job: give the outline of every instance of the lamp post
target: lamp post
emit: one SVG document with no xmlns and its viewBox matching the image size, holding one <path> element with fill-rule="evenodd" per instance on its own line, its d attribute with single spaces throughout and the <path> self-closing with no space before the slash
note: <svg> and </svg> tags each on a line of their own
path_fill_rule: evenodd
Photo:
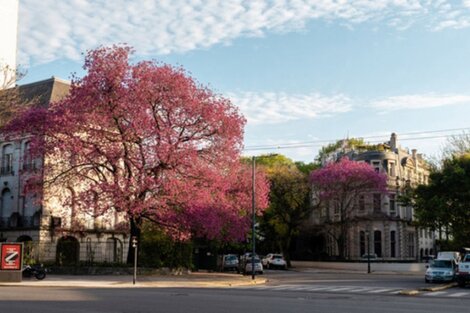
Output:
<svg viewBox="0 0 470 313">
<path fill-rule="evenodd" d="M 255 169 L 256 163 L 255 156 L 253 156 L 252 159 L 252 255 L 251 259 L 252 271 L 252 280 L 254 280 L 256 271 L 255 270 L 255 253 L 256 249 L 255 236 L 255 225 L 256 219 L 255 208 L 256 204 L 255 197 L 255 191 L 256 187 L 255 180 Z"/>
<path fill-rule="evenodd" d="M 366 230 L 365 233 L 367 240 L 367 260 L 368 266 L 367 273 L 369 274 L 371 273 L 370 262 L 370 234 L 368 230 Z"/>
<path fill-rule="evenodd" d="M 133 280 L 133 285 L 135 285 L 137 277 L 137 246 L 138 242 L 137 241 L 137 237 L 132 237 L 131 242 L 134 249 L 134 263 Z"/>
</svg>

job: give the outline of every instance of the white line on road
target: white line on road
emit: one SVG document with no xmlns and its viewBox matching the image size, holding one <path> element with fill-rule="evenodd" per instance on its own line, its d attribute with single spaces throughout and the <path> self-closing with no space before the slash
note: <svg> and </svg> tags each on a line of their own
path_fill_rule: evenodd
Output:
<svg viewBox="0 0 470 313">
<path fill-rule="evenodd" d="M 439 291 L 435 292 L 431 292 L 423 295 L 426 296 L 436 296 L 443 295 L 449 293 L 446 291 Z"/>
<path fill-rule="evenodd" d="M 391 291 L 396 289 L 386 288 L 388 289 L 378 289 L 369 291 L 369 293 L 379 293 Z"/>
<path fill-rule="evenodd" d="M 454 294 L 448 295 L 451 297 L 459 297 L 466 296 L 470 296 L 470 293 L 468 292 L 459 292 Z"/>
</svg>

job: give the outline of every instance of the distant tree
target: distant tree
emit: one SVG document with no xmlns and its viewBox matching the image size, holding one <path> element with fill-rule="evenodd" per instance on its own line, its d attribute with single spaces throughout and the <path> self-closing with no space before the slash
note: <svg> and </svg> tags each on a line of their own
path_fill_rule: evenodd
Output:
<svg viewBox="0 0 470 313">
<path fill-rule="evenodd" d="M 443 150 L 443 155 L 445 159 L 450 159 L 454 156 L 459 156 L 465 154 L 470 153 L 470 133 L 468 132 L 463 132 L 462 134 L 458 135 L 452 136 L 448 139 L 446 144 Z"/>
<path fill-rule="evenodd" d="M 293 238 L 298 234 L 302 223 L 311 215 L 310 194 L 310 189 L 308 179 L 308 173 L 302 172 L 292 160 L 282 155 L 262 155 L 256 158 L 257 162 L 266 172 L 270 182 L 269 205 L 264 214 L 261 221 L 261 229 L 264 237 L 267 242 L 275 243 L 275 248 L 279 249 L 286 259 L 289 267 L 290 265 L 290 249 Z M 300 165 L 304 163 L 297 163 Z"/>
<path fill-rule="evenodd" d="M 140 237 L 143 220 L 152 221 L 168 234 L 179 239 L 189 238 L 193 235 L 224 240 L 242 240 L 245 236 L 251 223 L 251 170 L 239 162 L 244 122 L 236 107 L 229 100 L 216 95 L 208 89 L 198 84 L 182 69 L 147 61 L 129 64 L 130 47 L 116 46 L 110 48 L 99 48 L 88 53 L 84 67 L 87 73 L 82 79 L 73 79 L 70 94 L 64 99 L 45 108 L 33 108 L 11 123 L 8 129 L 13 136 L 22 133 L 32 136 L 31 151 L 37 157 L 45 156 L 44 175 L 40 174 L 28 184 L 47 191 L 43 196 L 53 195 L 66 186 L 75 186 L 74 204 L 77 211 L 88 212 L 93 216 L 104 216 L 113 210 L 125 215 L 130 224 L 130 235 Z M 263 173 L 257 172 L 257 206 L 259 214 L 267 205 L 268 185 Z M 132 260 L 133 251 L 130 247 L 128 261 Z"/>
<path fill-rule="evenodd" d="M 307 163 L 300 161 L 296 161 L 295 164 L 296 167 L 303 173 L 308 175 L 314 170 L 319 168 L 319 165 L 313 162 Z"/>
<path fill-rule="evenodd" d="M 365 146 L 366 144 L 362 138 L 347 138 L 349 139 L 338 140 L 335 142 L 322 147 L 318 153 L 318 155 L 316 159 L 315 160 L 318 165 L 321 165 L 323 160 L 333 152 L 341 148 L 345 148 L 349 147 L 351 148 L 361 146 Z"/>
<path fill-rule="evenodd" d="M 421 185 L 416 188 L 412 194 L 412 200 L 415 206 L 415 214 L 419 225 L 439 232 L 439 239 L 443 240 L 442 233 L 446 233 L 446 242 L 449 238 L 453 238 L 455 246 L 470 246 L 470 153 L 463 154 L 444 160 L 442 168 L 430 174 L 429 185 Z"/>
<path fill-rule="evenodd" d="M 366 163 L 352 161 L 344 157 L 341 161 L 329 163 L 324 167 L 313 171 L 310 177 L 314 194 L 316 209 L 320 210 L 325 206 L 327 210 L 333 207 L 338 216 L 338 220 L 332 219 L 326 226 L 326 232 L 336 240 L 340 258 L 347 258 L 347 244 L 348 240 L 347 236 L 354 209 L 360 195 L 366 192 L 378 192 L 385 193 L 387 179 L 386 175 L 376 172 L 373 167 Z"/>
</svg>

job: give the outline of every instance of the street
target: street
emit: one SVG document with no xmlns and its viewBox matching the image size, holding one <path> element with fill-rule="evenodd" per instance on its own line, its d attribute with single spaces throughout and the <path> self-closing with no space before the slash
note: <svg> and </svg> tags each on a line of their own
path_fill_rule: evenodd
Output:
<svg viewBox="0 0 470 313">
<path fill-rule="evenodd" d="M 344 273 L 280 271 L 266 271 L 264 277 L 269 280 L 266 284 L 217 288 L 92 288 L 18 287 L 4 286 L 0 287 L 0 312 L 70 313 L 99 312 L 109 313 L 168 312 L 203 312 L 207 313 L 218 312 L 267 312 L 271 313 L 284 312 L 415 312 L 465 312 L 470 304 L 470 289 L 453 288 L 435 292 L 422 292 L 416 296 L 406 296 L 397 294 L 402 289 L 418 288 L 426 285 L 420 275 L 407 275 Z"/>
</svg>

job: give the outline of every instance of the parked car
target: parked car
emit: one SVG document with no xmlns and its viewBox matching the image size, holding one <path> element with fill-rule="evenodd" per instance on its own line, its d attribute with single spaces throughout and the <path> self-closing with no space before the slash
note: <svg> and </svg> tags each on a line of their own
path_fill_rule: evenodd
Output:
<svg viewBox="0 0 470 313">
<path fill-rule="evenodd" d="M 241 272 L 244 274 L 251 274 L 252 272 L 252 261 L 251 256 L 250 258 L 246 258 L 241 264 Z M 254 263 L 255 267 L 254 266 L 255 272 L 255 273 L 259 274 L 263 274 L 264 270 L 263 266 L 259 257 L 256 256 L 254 259 Z"/>
<path fill-rule="evenodd" d="M 432 260 L 436 258 L 435 257 L 434 255 L 425 255 L 422 257 L 422 261 L 426 262 L 427 263 Z"/>
<path fill-rule="evenodd" d="M 221 271 L 235 271 L 239 272 L 239 261 L 237 255 L 233 254 L 226 254 L 221 257 L 220 264 L 219 266 Z"/>
<path fill-rule="evenodd" d="M 442 251 L 437 253 L 437 259 L 455 260 L 455 262 L 459 262 L 460 260 L 460 253 L 456 251 Z"/>
<path fill-rule="evenodd" d="M 470 284 L 470 253 L 467 253 L 462 260 L 458 265 L 457 271 L 456 274 L 456 279 L 458 284 L 461 288 L 465 287 L 469 282 Z"/>
<path fill-rule="evenodd" d="M 369 254 L 364 254 L 361 256 L 361 260 L 364 261 L 369 261 L 367 260 L 373 261 L 377 261 L 378 259 L 378 258 L 377 254 L 373 253 Z"/>
<path fill-rule="evenodd" d="M 275 254 L 271 253 L 266 256 L 266 257 L 262 259 L 262 263 L 264 267 L 268 269 L 273 268 L 277 268 L 286 270 L 287 268 L 287 264 L 285 260 L 282 255 L 283 254 Z"/>
<path fill-rule="evenodd" d="M 452 259 L 436 259 L 430 261 L 429 265 L 426 266 L 425 279 L 425 283 L 437 281 L 441 282 L 448 281 L 453 281 L 455 278 L 456 267 L 457 263 Z"/>
</svg>

